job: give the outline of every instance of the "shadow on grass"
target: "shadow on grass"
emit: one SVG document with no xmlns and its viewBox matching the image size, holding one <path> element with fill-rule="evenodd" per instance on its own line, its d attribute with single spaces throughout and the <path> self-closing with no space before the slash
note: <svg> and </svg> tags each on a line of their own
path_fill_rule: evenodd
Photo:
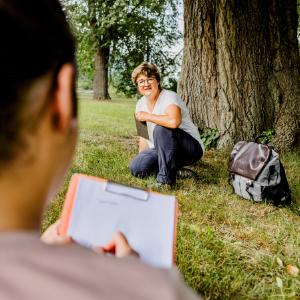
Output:
<svg viewBox="0 0 300 300">
<path fill-rule="evenodd" d="M 192 166 L 198 174 L 199 178 L 198 180 L 207 185 L 214 184 L 218 184 L 228 176 L 227 167 L 230 150 L 218 150 L 212 149 L 206 151 L 204 155 L 196 164 Z"/>
</svg>

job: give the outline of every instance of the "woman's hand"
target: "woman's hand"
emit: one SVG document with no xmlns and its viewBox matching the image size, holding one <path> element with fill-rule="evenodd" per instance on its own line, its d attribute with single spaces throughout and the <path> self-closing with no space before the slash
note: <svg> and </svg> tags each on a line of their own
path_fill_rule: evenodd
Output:
<svg viewBox="0 0 300 300">
<path fill-rule="evenodd" d="M 123 258 L 129 255 L 133 255 L 139 258 L 138 253 L 131 248 L 123 234 L 118 232 L 113 235 L 111 240 L 103 247 L 94 247 L 93 250 L 99 254 L 103 254 L 107 252 L 113 253 L 117 258 Z M 49 226 L 39 239 L 46 244 L 52 244 L 63 245 L 68 244 L 75 243 L 71 237 L 66 236 L 58 235 L 58 227 L 60 223 L 60 219 L 53 224 Z"/>
<path fill-rule="evenodd" d="M 150 114 L 146 112 L 142 111 L 137 111 L 135 115 L 137 120 L 142 123 L 143 122 L 149 121 L 148 120 L 148 118 Z"/>
<path fill-rule="evenodd" d="M 41 234 L 40 240 L 45 243 L 48 244 L 58 244 L 60 245 L 73 243 L 73 241 L 71 237 L 66 236 L 58 235 L 58 227 L 60 223 L 60 220 L 57 220 L 54 224 L 50 225 L 42 235 Z"/>
<path fill-rule="evenodd" d="M 118 232 L 113 235 L 113 236 L 111 240 L 103 247 L 94 247 L 93 250 L 101 254 L 105 252 L 109 252 L 114 254 L 115 256 L 119 258 L 123 258 L 129 255 L 133 255 L 139 257 L 138 253 L 136 252 L 131 248 L 123 234 L 119 232 Z"/>
</svg>

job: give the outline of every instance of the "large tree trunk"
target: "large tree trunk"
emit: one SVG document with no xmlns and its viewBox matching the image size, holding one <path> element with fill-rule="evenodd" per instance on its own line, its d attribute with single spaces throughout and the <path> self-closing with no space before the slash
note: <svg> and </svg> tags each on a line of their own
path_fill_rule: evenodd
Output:
<svg viewBox="0 0 300 300">
<path fill-rule="evenodd" d="M 108 65 L 109 53 L 109 49 L 103 49 L 94 51 L 95 65 L 94 87 L 94 99 L 110 99 L 110 96 L 108 92 Z"/>
<path fill-rule="evenodd" d="M 178 92 L 187 105 L 192 119 L 200 129 L 208 128 L 218 128 L 221 136 L 217 147 L 231 146 L 239 140 L 251 140 L 265 130 L 275 128 L 276 138 L 272 144 L 278 149 L 291 149 L 299 139 L 300 86 L 299 75 L 299 52 L 297 36 L 298 19 L 295 0 L 184 0 L 184 8 L 185 28 L 184 39 L 185 43 L 182 68 L 178 85 Z"/>
</svg>

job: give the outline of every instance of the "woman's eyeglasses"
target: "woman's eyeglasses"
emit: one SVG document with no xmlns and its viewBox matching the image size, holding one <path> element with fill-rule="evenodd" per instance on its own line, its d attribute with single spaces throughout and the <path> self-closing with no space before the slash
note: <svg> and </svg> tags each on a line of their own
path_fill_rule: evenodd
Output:
<svg viewBox="0 0 300 300">
<path fill-rule="evenodd" d="M 154 81 L 155 77 L 150 77 L 150 78 L 143 80 L 138 81 L 137 84 L 140 88 L 141 87 L 144 86 L 146 81 L 149 83 L 147 84 L 152 84 Z"/>
</svg>

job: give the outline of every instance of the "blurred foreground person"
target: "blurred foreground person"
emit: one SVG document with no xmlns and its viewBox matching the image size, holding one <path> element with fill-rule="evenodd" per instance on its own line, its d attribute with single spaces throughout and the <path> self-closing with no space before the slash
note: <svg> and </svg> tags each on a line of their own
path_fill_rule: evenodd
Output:
<svg viewBox="0 0 300 300">
<path fill-rule="evenodd" d="M 77 107 L 75 89 L 76 69 L 74 63 L 74 43 L 58 0 L 0 0 L 0 25 L 1 35 L 0 60 L 0 202 L 0 299 L 10 300 L 15 299 L 82 299 L 86 300 L 93 299 L 197 299 L 196 295 L 178 279 L 176 272 L 151 268 L 140 262 L 121 233 L 116 233 L 106 248 L 115 248 L 116 256 L 123 259 L 107 257 L 100 248 L 96 252 L 73 243 L 70 238 L 57 235 L 58 222 L 49 227 L 43 235 L 40 242 L 39 230 L 44 208 L 48 201 L 52 199 L 60 185 L 68 169 L 77 139 Z"/>
</svg>

